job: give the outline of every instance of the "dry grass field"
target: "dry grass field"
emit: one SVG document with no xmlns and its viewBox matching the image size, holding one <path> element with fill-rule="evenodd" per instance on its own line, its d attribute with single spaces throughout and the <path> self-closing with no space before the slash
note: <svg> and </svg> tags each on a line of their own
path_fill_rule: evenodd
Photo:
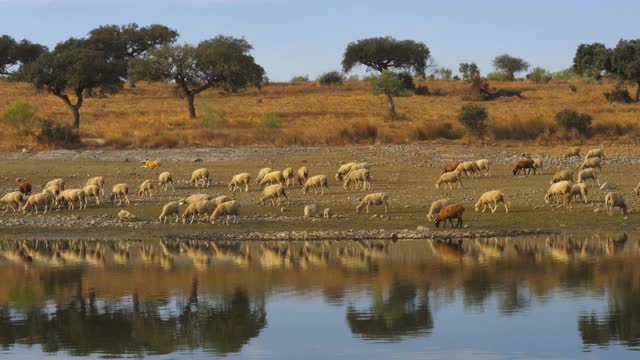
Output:
<svg viewBox="0 0 640 360">
<path fill-rule="evenodd" d="M 261 89 L 251 89 L 238 94 L 224 94 L 213 88 L 197 96 L 196 103 L 199 119 L 188 120 L 186 101 L 177 97 L 170 83 L 141 83 L 135 88 L 126 87 L 118 94 L 86 99 L 81 109 L 81 134 L 84 147 L 125 148 L 149 148 L 215 146 L 288 146 L 366 144 L 402 144 L 433 140 L 457 143 L 478 143 L 477 139 L 467 134 L 455 118 L 469 89 L 469 83 L 462 81 L 419 80 L 417 85 L 427 85 L 432 95 L 416 95 L 396 98 L 396 104 L 402 119 L 392 122 L 385 119 L 387 107 L 384 96 L 372 96 L 366 81 L 347 82 L 341 86 L 322 87 L 315 82 L 297 83 L 271 83 Z M 526 81 L 490 83 L 492 87 L 524 90 L 522 98 L 504 98 L 482 103 L 489 113 L 487 142 L 535 143 L 539 144 L 596 143 L 613 139 L 620 143 L 633 143 L 640 135 L 638 124 L 640 104 L 608 104 L 602 93 L 614 87 L 615 83 L 577 80 L 537 84 Z M 69 113 L 61 100 L 43 92 L 37 93 L 31 84 L 0 81 L 0 109 L 18 101 L 26 101 L 33 105 L 37 118 L 53 117 L 61 122 L 71 122 Z M 565 107 L 593 115 L 593 136 L 585 139 L 557 128 L 553 116 Z M 26 146 L 38 148 L 31 137 L 17 135 L 4 119 L 0 119 L 0 150 L 13 150 Z M 575 85 L 577 92 L 572 91 L 569 85 Z"/>
</svg>

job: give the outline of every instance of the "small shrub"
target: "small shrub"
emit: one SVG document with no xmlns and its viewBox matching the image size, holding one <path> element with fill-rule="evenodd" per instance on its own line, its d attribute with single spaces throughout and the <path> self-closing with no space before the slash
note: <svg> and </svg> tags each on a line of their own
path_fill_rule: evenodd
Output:
<svg viewBox="0 0 640 360">
<path fill-rule="evenodd" d="M 3 114 L 4 118 L 8 123 L 16 132 L 19 136 L 34 135 L 37 123 L 32 105 L 28 102 L 20 101 L 9 105 L 4 108 L 4 112 Z"/>
<path fill-rule="evenodd" d="M 592 120 L 592 116 L 586 113 L 579 114 L 577 111 L 570 109 L 565 109 L 555 114 L 555 120 L 558 125 L 566 130 L 574 129 L 582 135 L 586 135 L 589 131 L 591 124 Z"/>
<path fill-rule="evenodd" d="M 441 138 L 453 140 L 462 138 L 464 134 L 462 130 L 454 128 L 453 124 L 447 122 L 436 124 L 429 124 L 425 126 L 421 127 L 417 127 L 412 131 L 411 136 L 412 140 L 422 141 L 429 140 L 441 139 Z"/>
<path fill-rule="evenodd" d="M 279 116 L 277 114 L 273 113 L 268 113 L 263 115 L 259 122 L 259 127 L 263 129 L 270 130 L 275 130 L 280 128 L 281 126 L 281 120 Z"/>
<path fill-rule="evenodd" d="M 426 85 L 421 85 L 415 88 L 414 93 L 416 95 L 428 95 L 430 94 L 429 89 Z"/>
<path fill-rule="evenodd" d="M 52 119 L 45 119 L 40 122 L 40 129 L 35 138 L 36 142 L 42 145 L 48 146 L 68 148 L 77 148 L 80 144 L 80 137 L 76 130 L 70 126 L 65 124 L 60 124 Z"/>
<path fill-rule="evenodd" d="M 403 90 L 410 90 L 412 91 L 416 89 L 416 87 L 412 75 L 406 72 L 401 72 L 396 75 L 402 80 L 403 86 Z"/>
<path fill-rule="evenodd" d="M 372 144 L 374 144 L 378 136 L 378 128 L 374 125 L 370 123 L 366 122 L 357 122 L 348 127 L 345 127 L 339 130 L 339 136 L 345 144 L 366 142 Z"/>
<path fill-rule="evenodd" d="M 463 105 L 457 117 L 459 122 L 466 128 L 472 132 L 480 137 L 483 137 L 485 128 L 487 127 L 486 121 L 488 117 L 488 113 L 486 109 L 482 106 L 473 104 Z"/>
<path fill-rule="evenodd" d="M 506 81 L 510 80 L 509 75 L 501 72 L 491 72 L 487 74 L 487 79 L 491 81 Z"/>
<path fill-rule="evenodd" d="M 527 79 L 536 83 L 548 82 L 552 79 L 552 75 L 548 71 L 541 67 L 536 67 L 527 75 Z"/>
<path fill-rule="evenodd" d="M 308 74 L 303 76 L 299 75 L 300 76 L 295 76 L 289 81 L 292 83 L 308 82 L 309 80 Z"/>
<path fill-rule="evenodd" d="M 578 89 L 575 85 L 571 84 L 569 87 L 572 92 L 576 93 Z"/>
<path fill-rule="evenodd" d="M 338 71 L 330 71 L 319 76 L 317 80 L 321 85 L 329 86 L 330 85 L 340 85 L 344 82 L 344 78 L 343 74 Z"/>
<path fill-rule="evenodd" d="M 628 91 L 628 90 L 620 88 L 615 88 L 609 92 L 604 92 L 603 94 L 609 103 L 617 102 L 624 103 L 631 103 L 632 99 Z"/>
</svg>

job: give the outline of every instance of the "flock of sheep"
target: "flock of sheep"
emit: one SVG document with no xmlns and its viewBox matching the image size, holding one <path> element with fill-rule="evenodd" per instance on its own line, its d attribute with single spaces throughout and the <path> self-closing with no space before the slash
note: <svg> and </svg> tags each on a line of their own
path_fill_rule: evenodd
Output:
<svg viewBox="0 0 640 360">
<path fill-rule="evenodd" d="M 86 209 L 91 198 L 98 205 L 104 195 L 105 177 L 99 176 L 88 180 L 83 188 L 65 189 L 65 180 L 56 178 L 45 184 L 42 191 L 32 194 L 32 184 L 22 183 L 18 190 L 6 194 L 0 199 L 0 203 L 5 205 L 5 213 L 9 210 L 28 212 L 46 212 L 54 208 Z M 175 222 L 190 223 L 204 219 L 209 222 L 237 223 L 241 207 L 239 202 L 226 195 L 216 196 L 204 193 L 197 193 L 163 205 L 159 220 L 163 223 L 175 216 Z M 281 206 L 283 199 L 288 203 L 287 188 L 301 186 L 303 195 L 312 190 L 317 195 L 329 190 L 329 178 L 325 175 L 310 176 L 307 166 L 302 166 L 296 171 L 289 167 L 281 171 L 266 167 L 259 171 L 254 181 L 262 190 L 258 203 L 267 206 Z M 545 202 L 554 206 L 570 206 L 573 197 L 580 197 L 586 204 L 588 195 L 586 181 L 591 180 L 600 186 L 599 176 L 605 156 L 601 149 L 592 149 L 586 155 L 585 159 L 578 169 L 577 182 L 573 182 L 573 171 L 567 169 L 556 172 L 551 179 L 549 188 L 544 197 Z M 457 183 L 459 188 L 464 188 L 462 175 L 469 177 L 490 176 L 491 161 L 485 159 L 475 161 L 453 162 L 446 163 L 441 175 L 434 185 L 438 189 L 443 186 L 453 189 L 453 184 Z M 353 162 L 340 166 L 335 176 L 336 181 L 342 182 L 344 189 L 371 190 L 370 166 L 366 163 Z M 448 220 L 453 228 L 453 220 L 457 220 L 456 227 L 463 227 L 464 204 L 454 202 L 451 198 L 443 198 L 432 202 L 427 217 L 437 228 L 443 221 L 445 227 Z M 493 215 L 502 203 L 507 214 L 509 210 L 503 192 L 499 190 L 490 190 L 481 195 L 475 205 L 475 211 L 485 212 L 488 208 Z M 384 192 L 369 193 L 361 199 L 355 209 L 359 215 L 364 208 L 368 214 L 372 206 L 383 206 L 386 215 L 389 207 L 389 195 Z M 543 173 L 543 159 L 532 159 L 529 154 L 524 153 L 513 169 L 513 175 Z M 247 172 L 233 175 L 228 184 L 228 189 L 232 194 L 238 191 L 248 192 L 252 178 Z M 197 189 L 209 188 L 212 181 L 209 170 L 201 167 L 193 172 L 189 183 Z M 124 182 L 113 186 L 109 199 L 118 205 L 129 205 L 129 186 Z M 611 216 L 615 207 L 621 208 L 623 213 L 627 214 L 627 207 L 620 192 L 611 191 L 605 195 L 606 210 Z M 161 191 L 175 191 L 174 178 L 170 172 L 162 172 L 158 177 L 157 183 Z M 137 193 L 141 199 L 151 198 L 155 183 L 146 179 L 140 185 Z M 318 210 L 316 205 L 307 205 L 304 209 L 305 218 L 315 216 Z M 567 158 L 580 157 L 580 149 L 571 148 L 563 155 Z M 155 168 L 162 166 L 158 160 L 144 160 L 144 167 Z M 126 211 L 121 211 L 118 215 L 121 220 L 130 220 L 136 217 Z M 327 207 L 322 214 L 324 218 L 331 218 L 334 212 Z M 640 183 L 634 191 L 640 194 Z"/>
</svg>

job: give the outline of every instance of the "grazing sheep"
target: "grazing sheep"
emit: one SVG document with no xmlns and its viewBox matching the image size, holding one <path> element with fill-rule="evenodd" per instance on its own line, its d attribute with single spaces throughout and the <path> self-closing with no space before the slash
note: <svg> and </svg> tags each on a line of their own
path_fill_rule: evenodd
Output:
<svg viewBox="0 0 640 360">
<path fill-rule="evenodd" d="M 479 199 L 475 206 L 475 210 L 476 212 L 480 210 L 480 206 L 482 206 L 481 212 L 485 212 L 487 206 L 488 206 L 492 214 L 496 211 L 498 207 L 498 203 L 502 203 L 505 208 L 505 213 L 508 213 L 508 208 L 505 200 L 504 195 L 501 191 L 497 190 L 493 190 L 484 193 Z"/>
<path fill-rule="evenodd" d="M 124 210 L 120 210 L 117 215 L 118 219 L 123 222 L 132 221 L 136 221 L 137 219 L 137 217 L 133 214 L 128 211 Z"/>
<path fill-rule="evenodd" d="M 48 186 L 43 190 L 46 190 L 50 192 L 56 196 L 60 194 L 61 190 L 58 184 L 52 184 Z"/>
<path fill-rule="evenodd" d="M 443 207 L 454 203 L 453 199 L 449 198 L 444 198 L 435 201 L 431 203 L 430 209 L 427 215 L 427 218 L 430 222 L 434 220 L 435 217 L 440 211 Z"/>
<path fill-rule="evenodd" d="M 99 187 L 100 191 L 100 196 L 104 196 L 104 190 L 105 178 L 102 176 L 98 176 L 90 179 L 86 182 L 85 186 L 96 185 Z"/>
<path fill-rule="evenodd" d="M 449 162 L 444 165 L 441 174 L 442 174 L 455 171 L 461 163 L 462 162 L 456 161 L 451 161 L 453 162 Z"/>
<path fill-rule="evenodd" d="M 569 170 L 558 170 L 553 176 L 550 182 L 550 184 L 556 183 L 562 181 L 569 181 L 573 182 L 573 172 Z"/>
<path fill-rule="evenodd" d="M 21 183 L 19 186 L 19 191 L 24 195 L 30 195 L 32 191 L 32 187 L 30 183 Z"/>
<path fill-rule="evenodd" d="M 314 217 L 317 215 L 317 211 L 318 211 L 317 205 L 313 204 L 309 204 L 311 205 L 306 205 L 304 208 L 304 217 L 307 218 Z"/>
<path fill-rule="evenodd" d="M 441 184 L 443 183 L 448 184 L 450 189 L 452 190 L 453 188 L 452 183 L 458 182 L 458 188 L 460 188 L 464 189 L 464 187 L 461 176 L 461 172 L 457 170 L 456 170 L 442 174 L 435 184 L 436 189 L 439 189 Z"/>
<path fill-rule="evenodd" d="M 211 201 L 205 200 L 204 201 L 200 201 L 189 205 L 185 210 L 182 216 L 182 223 L 185 225 L 189 218 L 191 225 L 196 217 L 200 217 L 204 215 L 209 216 L 213 211 L 215 206 Z"/>
<path fill-rule="evenodd" d="M 539 159 L 533 159 L 533 164 L 534 174 L 538 173 L 538 171 L 541 175 L 543 172 L 543 159 L 537 158 Z"/>
<path fill-rule="evenodd" d="M 594 149 L 592 149 L 588 151 L 585 157 L 585 159 L 594 158 L 598 158 L 602 160 L 603 162 L 605 159 L 605 154 L 603 150 L 598 148 Z"/>
<path fill-rule="evenodd" d="M 355 189 L 358 190 L 359 188 L 359 184 L 362 183 L 362 190 L 371 189 L 370 173 L 368 169 L 357 169 L 350 172 L 344 177 L 343 188 L 347 191 L 349 184 L 354 183 L 355 185 Z"/>
<path fill-rule="evenodd" d="M 323 218 L 326 219 L 331 219 L 333 215 L 333 212 L 331 208 L 325 208 L 323 212 Z"/>
<path fill-rule="evenodd" d="M 298 169 L 298 173 L 297 180 L 298 185 L 303 185 L 308 180 L 309 176 L 309 171 L 306 166 L 303 166 Z"/>
<path fill-rule="evenodd" d="M 161 166 L 161 162 L 158 160 L 152 160 L 146 159 L 143 161 L 140 162 L 145 164 L 141 167 L 148 168 L 157 168 Z"/>
<path fill-rule="evenodd" d="M 356 213 L 360 215 L 362 208 L 366 208 L 366 213 L 369 213 L 370 208 L 375 205 L 384 205 L 385 213 L 386 214 L 388 213 L 389 201 L 389 197 L 387 193 L 382 192 L 378 193 L 374 193 L 366 195 L 362 200 L 356 207 Z"/>
<path fill-rule="evenodd" d="M 294 184 L 294 179 L 295 175 L 293 169 L 290 167 L 286 167 L 282 172 L 283 176 L 285 180 L 285 183 L 287 187 L 295 185 Z"/>
<path fill-rule="evenodd" d="M 595 169 L 591 168 L 589 168 L 579 171 L 578 178 L 578 183 L 584 183 L 586 180 L 591 179 L 599 186 L 600 186 L 600 182 L 599 180 L 598 173 Z"/>
<path fill-rule="evenodd" d="M 324 189 L 326 188 L 328 192 L 328 180 L 327 176 L 323 175 L 315 175 L 317 176 L 310 177 L 305 183 L 302 188 L 302 193 L 305 194 L 307 193 L 309 189 L 313 188 L 315 196 L 317 194 L 317 188 L 321 188 L 321 195 L 324 195 Z"/>
<path fill-rule="evenodd" d="M 272 168 L 268 167 L 264 168 L 262 168 L 258 173 L 255 180 L 256 184 L 259 184 L 262 179 L 263 179 L 265 175 L 273 171 Z"/>
<path fill-rule="evenodd" d="M 365 162 L 361 163 L 357 163 L 353 162 L 352 163 L 348 163 L 341 166 L 337 172 L 335 177 L 337 181 L 342 181 L 346 175 L 347 175 L 352 171 L 362 169 L 369 169 L 369 164 Z"/>
<path fill-rule="evenodd" d="M 151 181 L 152 180 L 146 180 L 141 183 L 141 184 L 139 188 L 138 194 L 142 199 L 146 194 L 150 199 L 152 196 L 153 185 Z"/>
<path fill-rule="evenodd" d="M 465 174 L 465 176 L 469 176 L 469 174 L 473 175 L 474 177 L 478 177 L 479 175 L 479 169 L 475 161 L 466 161 L 461 163 L 460 163 L 456 169 L 456 170 L 461 172 Z"/>
<path fill-rule="evenodd" d="M 70 211 L 75 209 L 75 203 L 78 202 L 78 206 L 79 210 L 86 209 L 88 201 L 86 194 L 83 189 L 71 189 L 62 191 L 55 199 L 55 202 L 59 209 L 64 203 Z"/>
<path fill-rule="evenodd" d="M 238 218 L 240 214 L 240 204 L 235 201 L 229 201 L 220 204 L 217 206 L 210 217 L 210 222 L 213 223 L 218 219 L 223 216 L 225 216 L 225 223 L 228 224 L 231 217 L 233 217 L 233 223 L 238 223 Z"/>
<path fill-rule="evenodd" d="M 512 171 L 514 176 L 519 174 L 523 169 L 525 174 L 526 175 L 530 175 L 532 169 L 535 175 L 536 171 L 534 167 L 534 161 L 530 159 L 524 159 L 519 161 L 518 162 Z"/>
<path fill-rule="evenodd" d="M 190 183 L 195 185 L 196 188 L 200 187 L 199 186 L 200 181 L 202 181 L 202 188 L 206 187 L 208 188 L 210 184 L 210 174 L 208 169 L 206 168 L 200 168 L 193 171 L 191 176 Z"/>
<path fill-rule="evenodd" d="M 159 175 L 158 180 L 159 185 L 161 190 L 163 191 L 167 191 L 168 190 L 168 186 L 171 185 L 173 191 L 175 191 L 174 181 L 170 172 L 164 172 Z"/>
<path fill-rule="evenodd" d="M 264 175 L 262 179 L 259 184 L 260 186 L 271 185 L 278 183 L 279 184 L 284 184 L 285 179 L 281 171 L 273 171 Z"/>
<path fill-rule="evenodd" d="M 581 165 L 580 164 L 579 170 L 587 169 L 588 168 L 592 168 L 596 169 L 601 170 L 601 159 L 598 157 L 594 157 L 590 158 L 586 158 Z"/>
<path fill-rule="evenodd" d="M 621 208 L 623 214 L 627 214 L 627 207 L 624 201 L 622 193 L 618 192 L 608 192 L 605 196 L 605 204 L 607 211 L 608 215 L 613 215 L 614 208 L 617 207 Z"/>
<path fill-rule="evenodd" d="M 571 200 L 571 195 L 570 197 L 572 187 L 572 183 L 568 181 L 561 181 L 551 185 L 548 190 L 547 194 L 545 195 L 544 199 L 547 204 L 557 203 L 559 202 L 558 197 L 563 196 L 563 206 L 567 207 L 567 202 L 570 206 Z"/>
<path fill-rule="evenodd" d="M 100 199 L 101 189 L 98 185 L 92 184 L 94 185 L 88 185 L 83 188 L 84 191 L 87 197 L 87 201 L 92 197 L 94 197 L 97 206 L 98 205 L 100 204 Z"/>
<path fill-rule="evenodd" d="M 250 174 L 248 173 L 241 173 L 233 176 L 228 185 L 228 189 L 233 192 L 236 192 L 236 190 L 240 190 L 241 192 L 241 186 L 244 185 L 245 187 L 245 192 L 249 192 L 249 185 L 251 178 Z"/>
<path fill-rule="evenodd" d="M 125 183 L 121 183 L 113 186 L 111 196 L 110 194 L 110 199 L 113 203 L 117 198 L 118 200 L 118 206 L 122 205 L 123 198 L 127 206 L 128 204 L 129 206 L 129 200 L 128 195 L 129 189 L 127 184 Z"/>
<path fill-rule="evenodd" d="M 180 199 L 179 202 L 180 205 L 190 205 L 200 201 L 206 200 L 210 200 L 214 197 L 213 196 L 208 194 L 194 194 L 184 198 Z"/>
<path fill-rule="evenodd" d="M 564 159 L 568 159 L 574 157 L 578 157 L 579 159 L 581 155 L 581 151 L 580 148 L 576 147 L 571 147 L 567 149 L 564 151 L 563 156 Z"/>
<path fill-rule="evenodd" d="M 59 189 L 59 191 L 63 191 L 65 188 L 65 182 L 63 179 L 59 178 L 60 179 L 55 179 L 48 182 L 44 187 L 45 189 L 50 187 L 53 186 L 57 186 Z"/>
<path fill-rule="evenodd" d="M 233 201 L 233 199 L 225 195 L 221 195 L 223 196 L 219 196 L 212 199 L 211 202 L 216 206 L 217 206 L 223 203 Z"/>
<path fill-rule="evenodd" d="M 46 214 L 47 210 L 51 209 L 54 199 L 54 195 L 50 192 L 45 190 L 43 192 L 30 196 L 26 201 L 22 208 L 23 213 L 26 214 L 28 210 L 34 210 L 37 216 L 39 208 L 44 209 L 44 213 Z"/>
<path fill-rule="evenodd" d="M 180 205 L 179 202 L 173 201 L 168 203 L 163 206 L 162 212 L 159 217 L 159 221 L 163 223 L 165 223 L 167 217 L 172 216 L 170 215 L 175 215 L 176 221 L 177 224 L 179 221 L 179 209 Z"/>
<path fill-rule="evenodd" d="M 584 203 L 588 203 L 588 192 L 587 187 L 585 183 L 580 183 L 576 184 L 573 184 L 571 190 L 571 197 L 572 199 L 579 196 L 581 197 Z"/>
<path fill-rule="evenodd" d="M 446 222 L 448 219 L 453 229 L 454 226 L 453 219 L 458 219 L 455 227 L 462 228 L 463 222 L 462 216 L 465 210 L 464 206 L 461 204 L 452 204 L 446 206 L 442 208 L 434 220 L 436 228 L 439 228 L 439 223 L 444 222 L 444 227 L 446 227 Z"/>
<path fill-rule="evenodd" d="M 273 185 L 267 186 L 263 189 L 261 197 L 258 204 L 265 205 L 269 202 L 272 204 L 275 204 L 276 198 L 279 206 L 281 203 L 281 197 L 283 197 L 287 200 L 287 204 L 290 202 L 285 192 L 285 188 L 281 184 L 277 184 Z"/>
<path fill-rule="evenodd" d="M 19 191 L 16 191 L 5 194 L 0 200 L 0 204 L 6 204 L 6 207 L 4 213 L 8 212 L 10 206 L 14 212 L 19 210 L 23 207 L 26 200 L 23 194 Z"/>
<path fill-rule="evenodd" d="M 481 159 L 476 161 L 476 164 L 478 168 L 478 170 L 483 171 L 485 176 L 489 176 L 491 161 L 487 159 Z"/>
</svg>

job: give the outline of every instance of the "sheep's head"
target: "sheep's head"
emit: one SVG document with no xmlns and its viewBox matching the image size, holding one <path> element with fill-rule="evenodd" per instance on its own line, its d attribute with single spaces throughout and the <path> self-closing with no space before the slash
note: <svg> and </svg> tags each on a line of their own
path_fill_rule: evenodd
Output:
<svg viewBox="0 0 640 360">
<path fill-rule="evenodd" d="M 480 202 L 479 202 L 475 204 L 475 211 L 478 212 L 480 207 Z"/>
<path fill-rule="evenodd" d="M 342 181 L 342 174 L 338 173 L 336 173 L 335 177 L 336 181 Z"/>
<path fill-rule="evenodd" d="M 306 194 L 308 191 L 308 186 L 306 185 L 305 184 L 302 188 L 302 194 Z"/>
<path fill-rule="evenodd" d="M 435 185 L 436 189 L 439 189 L 440 183 L 441 183 L 440 180 L 436 182 Z"/>
<path fill-rule="evenodd" d="M 550 202 L 550 198 L 551 198 L 549 194 L 546 194 L 544 198 L 544 200 L 548 205 Z"/>
<path fill-rule="evenodd" d="M 437 215 L 433 221 L 435 225 L 436 228 L 439 228 L 439 225 L 442 220 L 443 219 L 439 216 L 441 215 Z"/>
</svg>

